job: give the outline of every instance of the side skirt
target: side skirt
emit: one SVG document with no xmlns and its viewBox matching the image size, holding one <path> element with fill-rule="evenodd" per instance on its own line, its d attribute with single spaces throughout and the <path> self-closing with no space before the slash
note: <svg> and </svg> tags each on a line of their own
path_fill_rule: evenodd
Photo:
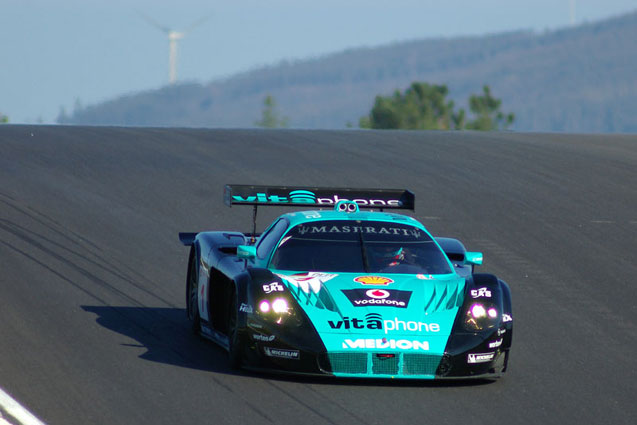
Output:
<svg viewBox="0 0 637 425">
<path fill-rule="evenodd" d="M 201 326 L 201 336 L 217 344 L 226 350 L 229 350 L 229 341 L 227 336 L 211 328 L 208 324 L 202 321 Z"/>
</svg>

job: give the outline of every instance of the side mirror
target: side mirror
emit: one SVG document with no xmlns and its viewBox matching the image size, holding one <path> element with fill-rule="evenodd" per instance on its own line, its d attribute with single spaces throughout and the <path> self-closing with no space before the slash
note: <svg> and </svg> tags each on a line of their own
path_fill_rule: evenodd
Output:
<svg viewBox="0 0 637 425">
<path fill-rule="evenodd" d="M 466 265 L 470 265 L 474 266 L 477 265 L 481 265 L 483 262 L 483 254 L 480 252 L 471 252 L 467 251 L 466 253 L 465 251 L 465 257 L 464 264 Z"/>
<path fill-rule="evenodd" d="M 243 259 L 252 259 L 256 258 L 256 247 L 254 246 L 241 245 L 237 246 L 237 257 Z"/>
</svg>

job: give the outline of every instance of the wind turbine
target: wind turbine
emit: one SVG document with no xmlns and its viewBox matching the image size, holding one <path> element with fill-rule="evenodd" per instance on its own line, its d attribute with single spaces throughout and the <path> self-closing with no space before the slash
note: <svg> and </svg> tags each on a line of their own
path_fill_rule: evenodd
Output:
<svg viewBox="0 0 637 425">
<path fill-rule="evenodd" d="M 576 20 L 576 0 L 569 0 L 569 15 L 570 25 L 574 27 Z"/>
<path fill-rule="evenodd" d="M 147 21 L 151 25 L 159 29 L 167 35 L 169 43 L 169 81 L 171 85 L 175 84 L 177 80 L 177 53 L 178 41 L 183 38 L 196 27 L 200 25 L 209 19 L 210 15 L 199 19 L 191 24 L 184 31 L 176 31 L 160 24 L 144 14 L 139 12 L 143 19 Z"/>
</svg>

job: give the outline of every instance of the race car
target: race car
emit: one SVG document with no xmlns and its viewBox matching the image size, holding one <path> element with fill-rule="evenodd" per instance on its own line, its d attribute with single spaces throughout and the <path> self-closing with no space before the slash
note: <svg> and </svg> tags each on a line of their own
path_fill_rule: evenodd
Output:
<svg viewBox="0 0 637 425">
<path fill-rule="evenodd" d="M 467 251 L 458 239 L 433 237 L 419 221 L 410 216 L 386 211 L 415 209 L 415 195 L 407 190 L 235 185 L 225 185 L 224 200 L 227 206 L 253 206 L 253 232 L 211 231 L 178 234 L 181 242 L 190 248 L 186 281 L 186 311 L 195 332 L 226 349 L 231 367 L 279 372 L 340 377 L 421 379 L 498 378 L 506 371 L 512 339 L 511 295 L 507 284 L 493 275 L 473 273 L 475 266 L 482 264 L 482 253 Z M 290 211 L 278 217 L 259 235 L 256 230 L 258 206 L 293 207 Z"/>
</svg>

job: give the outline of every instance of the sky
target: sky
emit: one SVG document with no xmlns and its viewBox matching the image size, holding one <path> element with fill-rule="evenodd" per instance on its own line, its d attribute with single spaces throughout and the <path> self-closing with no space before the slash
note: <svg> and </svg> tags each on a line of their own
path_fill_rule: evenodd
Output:
<svg viewBox="0 0 637 425">
<path fill-rule="evenodd" d="M 634 11 L 637 7 L 636 0 L 329 0 L 172 0 L 0 0 L 0 113 L 8 116 L 11 123 L 54 123 L 62 108 L 69 114 L 76 105 L 92 105 L 127 94 L 159 88 L 169 84 L 168 36 L 149 21 L 174 30 L 182 30 L 203 19 L 178 44 L 177 77 L 179 82 L 207 83 L 260 67 L 323 56 L 350 48 L 378 46 L 406 40 L 486 34 L 525 29 L 540 33 Z"/>
</svg>

